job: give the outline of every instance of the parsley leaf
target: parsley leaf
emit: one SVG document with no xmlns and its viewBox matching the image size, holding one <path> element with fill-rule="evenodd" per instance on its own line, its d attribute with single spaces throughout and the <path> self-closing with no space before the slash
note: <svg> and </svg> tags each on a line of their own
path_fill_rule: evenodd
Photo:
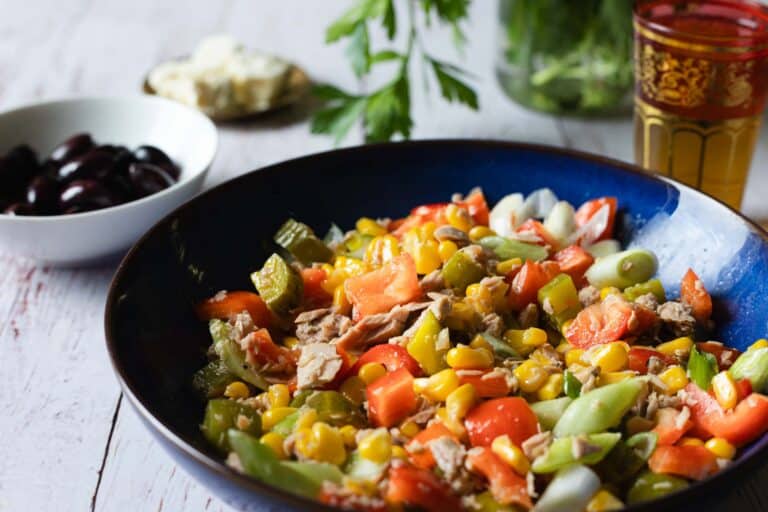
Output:
<svg viewBox="0 0 768 512">
<path fill-rule="evenodd" d="M 363 113 L 367 102 L 367 98 L 351 95 L 339 89 L 329 85 L 324 85 L 313 88 L 315 96 L 328 101 L 328 105 L 314 114 L 311 125 L 311 132 L 317 134 L 325 134 L 334 136 L 336 144 L 340 143 L 345 137 L 351 128 Z"/>
<path fill-rule="evenodd" d="M 394 81 L 375 92 L 370 96 L 365 111 L 366 142 L 378 142 L 392 139 L 398 133 L 405 138 L 410 138 L 412 123 L 410 115 L 410 90 L 407 76 L 404 72 Z"/>
<path fill-rule="evenodd" d="M 457 75 L 460 71 L 458 68 L 434 59 L 429 59 L 438 82 L 443 97 L 450 102 L 457 101 L 468 106 L 474 110 L 478 110 L 478 102 L 476 93 L 466 84 L 459 79 Z"/>
<path fill-rule="evenodd" d="M 346 53 L 355 74 L 358 78 L 364 75 L 370 70 L 370 54 L 368 32 L 365 22 L 359 22 L 356 26 L 351 36 L 350 42 L 347 48 Z"/>
</svg>

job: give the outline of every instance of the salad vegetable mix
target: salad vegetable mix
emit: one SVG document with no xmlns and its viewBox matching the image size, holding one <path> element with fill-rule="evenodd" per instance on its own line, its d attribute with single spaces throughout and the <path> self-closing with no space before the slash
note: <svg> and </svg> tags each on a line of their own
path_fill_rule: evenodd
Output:
<svg viewBox="0 0 768 512">
<path fill-rule="evenodd" d="M 367 511 L 423 509 L 429 511 L 604 511 L 663 496 L 718 472 L 738 456 L 739 449 L 768 431 L 768 342 L 762 338 L 743 353 L 710 340 L 712 299 L 693 269 L 681 277 L 680 297 L 671 297 L 656 277 L 657 258 L 645 248 L 622 249 L 612 237 L 619 202 L 613 197 L 597 198 L 575 208 L 546 189 L 503 197 L 491 211 L 479 189 L 445 203 L 417 206 L 403 220 L 361 218 L 346 234 L 335 225 L 323 239 L 300 221 L 289 218 L 274 237 L 281 249 L 251 275 L 256 291 L 222 291 L 197 306 L 198 317 L 209 322 L 211 337 L 210 362 L 193 377 L 194 386 L 208 400 L 201 431 L 231 467 L 284 490 L 342 508 Z"/>
</svg>

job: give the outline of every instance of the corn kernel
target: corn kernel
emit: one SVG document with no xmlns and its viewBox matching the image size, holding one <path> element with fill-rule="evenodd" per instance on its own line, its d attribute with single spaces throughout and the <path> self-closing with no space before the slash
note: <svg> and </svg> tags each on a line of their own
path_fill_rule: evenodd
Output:
<svg viewBox="0 0 768 512">
<path fill-rule="evenodd" d="M 357 231 L 364 235 L 374 236 L 373 237 L 386 234 L 387 230 L 374 220 L 366 217 L 361 217 L 363 218 L 358 219 L 355 225 Z"/>
<path fill-rule="evenodd" d="M 438 243 L 434 240 L 428 240 L 416 246 L 413 256 L 416 269 L 416 273 L 424 275 L 429 274 L 440 267 L 442 263 L 438 250 Z"/>
<path fill-rule="evenodd" d="M 451 204 L 446 207 L 445 211 L 446 219 L 451 226 L 466 233 L 472 228 L 472 220 L 467 210 L 455 204 Z"/>
<path fill-rule="evenodd" d="M 497 263 L 496 267 L 496 271 L 498 274 L 505 275 L 511 272 L 517 268 L 522 266 L 522 258 L 511 258 Z"/>
<path fill-rule="evenodd" d="M 337 256 L 334 262 L 334 270 L 343 272 L 347 275 L 344 277 L 353 277 L 362 275 L 370 271 L 370 266 L 364 261 L 358 258 L 346 256 Z"/>
<path fill-rule="evenodd" d="M 250 395 L 250 391 L 247 385 L 240 381 L 234 381 L 226 386 L 224 393 L 225 396 L 229 398 L 248 398 Z"/>
<path fill-rule="evenodd" d="M 303 411 L 297 420 L 294 428 L 297 430 L 311 427 L 314 423 L 318 421 L 318 415 L 316 409 L 308 408 Z M 262 421 L 263 423 L 263 416 Z"/>
<path fill-rule="evenodd" d="M 336 465 L 341 465 L 346 459 L 346 452 L 342 436 L 338 430 L 323 422 L 316 422 L 310 427 L 304 427 L 296 430 L 294 447 L 297 452 L 305 458 L 311 459 L 320 462 L 327 462 Z"/>
<path fill-rule="evenodd" d="M 573 349 L 572 345 L 566 341 L 562 341 L 555 347 L 556 351 L 560 354 L 565 354 L 569 351 Z"/>
<path fill-rule="evenodd" d="M 616 342 L 601 345 L 591 354 L 590 361 L 593 366 L 599 366 L 602 373 L 612 372 L 624 369 L 628 363 L 628 358 L 627 351 L 622 343 Z"/>
<path fill-rule="evenodd" d="M 297 346 L 299 342 L 298 338 L 292 336 L 288 336 L 283 339 L 283 345 L 288 348 L 292 349 Z"/>
<path fill-rule="evenodd" d="M 398 239 L 392 235 L 378 236 L 371 240 L 366 249 L 363 261 L 367 264 L 376 267 L 384 264 L 392 260 L 400 254 L 400 249 Z"/>
<path fill-rule="evenodd" d="M 437 228 L 437 224 L 433 221 L 429 221 L 422 225 L 419 229 L 419 240 L 423 242 L 434 239 L 434 233 Z"/>
<path fill-rule="evenodd" d="M 286 459 L 287 455 L 284 449 L 284 437 L 276 432 L 269 432 L 260 437 L 260 442 L 269 447 L 274 453 L 278 459 Z"/>
<path fill-rule="evenodd" d="M 399 428 L 400 432 L 407 437 L 411 438 L 417 435 L 421 430 L 419 425 L 412 421 L 405 421 Z"/>
<path fill-rule="evenodd" d="M 439 243 L 438 248 L 438 253 L 440 258 L 442 262 L 445 262 L 458 251 L 458 247 L 456 243 L 450 240 L 444 240 Z"/>
<path fill-rule="evenodd" d="M 488 227 L 479 225 L 471 228 L 469 231 L 468 235 L 471 241 L 476 242 L 486 237 L 491 236 L 495 236 L 496 232 Z"/>
<path fill-rule="evenodd" d="M 573 348 L 565 353 L 565 360 L 566 366 L 570 367 L 571 365 L 576 364 L 580 364 L 582 361 L 582 357 L 585 351 L 583 349 Z"/>
<path fill-rule="evenodd" d="M 693 345 L 693 340 L 689 337 L 681 337 L 658 345 L 656 349 L 663 354 L 670 356 L 673 356 L 687 354 L 691 349 Z"/>
<path fill-rule="evenodd" d="M 402 446 L 396 445 L 392 447 L 392 458 L 395 458 L 403 460 L 407 460 L 408 458 L 408 454 Z"/>
<path fill-rule="evenodd" d="M 349 447 L 354 447 L 356 444 L 356 437 L 358 430 L 354 426 L 350 425 L 345 425 L 339 428 L 339 432 L 341 435 L 345 445 Z"/>
<path fill-rule="evenodd" d="M 753 350 L 768 347 L 768 340 L 763 338 L 758 340 L 751 345 L 749 346 L 747 350 Z"/>
<path fill-rule="evenodd" d="M 624 503 L 610 492 L 604 489 L 601 489 L 593 496 L 587 505 L 586 512 L 606 512 L 620 510 L 624 508 Z"/>
<path fill-rule="evenodd" d="M 458 330 L 466 330 L 475 323 L 477 316 L 476 311 L 469 305 L 460 301 L 454 303 L 450 312 L 446 320 L 445 325 L 451 329 Z"/>
<path fill-rule="evenodd" d="M 474 386 L 468 383 L 460 386 L 449 394 L 446 399 L 446 409 L 448 417 L 457 422 L 461 422 L 475 403 L 477 397 Z"/>
<path fill-rule="evenodd" d="M 369 385 L 378 379 L 386 375 L 386 368 L 382 364 L 374 362 L 363 364 L 360 368 L 358 372 L 358 377 L 367 385 Z"/>
<path fill-rule="evenodd" d="M 322 263 L 320 267 L 321 269 L 325 271 L 326 275 L 326 276 L 330 274 L 334 271 L 334 266 L 329 263 Z"/>
<path fill-rule="evenodd" d="M 329 272 L 327 272 L 326 277 L 321 283 L 321 288 L 330 295 L 334 294 L 335 289 L 343 285 L 344 281 L 350 276 L 346 270 L 342 269 L 333 269 Z M 340 256 L 337 260 L 341 258 Z"/>
<path fill-rule="evenodd" d="M 573 323 L 573 319 L 569 319 L 564 322 L 563 323 L 560 329 L 560 333 L 565 339 L 567 331 L 572 324 Z"/>
<path fill-rule="evenodd" d="M 268 403 L 271 408 L 288 406 L 290 401 L 291 395 L 290 391 L 287 385 L 283 384 L 274 384 L 269 386 L 267 393 Z"/>
<path fill-rule="evenodd" d="M 528 393 L 532 393 L 537 391 L 544 384 L 548 378 L 548 374 L 540 364 L 531 360 L 526 360 L 513 371 L 514 374 L 518 381 L 521 390 Z"/>
<path fill-rule="evenodd" d="M 482 315 L 486 315 L 494 312 L 494 299 L 488 287 L 480 285 L 479 283 L 475 283 L 468 286 L 465 291 L 466 297 L 465 302 L 471 306 L 474 310 Z"/>
<path fill-rule="evenodd" d="M 682 446 L 704 446 L 704 442 L 701 439 L 693 437 L 684 437 L 679 440 L 678 444 Z"/>
<path fill-rule="evenodd" d="M 524 476 L 528 473 L 530 466 L 529 461 L 521 449 L 510 440 L 509 436 L 505 434 L 497 437 L 492 441 L 491 450 L 507 464 L 515 470 L 519 475 Z"/>
<path fill-rule="evenodd" d="M 621 294 L 621 290 L 620 290 L 616 287 L 605 287 L 600 290 L 600 299 L 603 300 L 608 296 L 611 295 L 619 295 Z"/>
<path fill-rule="evenodd" d="M 659 377 L 667 386 L 667 393 L 674 394 L 687 385 L 689 380 L 686 373 L 686 370 L 679 365 L 674 365 L 669 367 L 661 373 L 660 372 Z"/>
<path fill-rule="evenodd" d="M 360 441 L 358 445 L 358 451 L 361 457 L 376 463 L 381 464 L 388 462 L 392 455 L 392 446 L 391 437 L 389 433 L 386 429 L 380 428 L 375 430 Z"/>
<path fill-rule="evenodd" d="M 735 383 L 730 373 L 726 371 L 722 371 L 713 377 L 711 383 L 715 397 L 720 405 L 725 409 L 731 409 L 738 403 L 738 392 L 736 388 Z"/>
<path fill-rule="evenodd" d="M 365 399 L 366 389 L 366 384 L 362 379 L 357 376 L 351 376 L 343 381 L 339 389 L 343 396 L 359 406 Z"/>
<path fill-rule="evenodd" d="M 460 344 L 449 350 L 446 355 L 446 361 L 449 366 L 453 368 L 464 369 L 487 369 L 493 367 L 494 358 L 492 352 L 482 348 L 473 348 Z"/>
<path fill-rule="evenodd" d="M 563 390 L 564 378 L 562 373 L 554 373 L 549 376 L 544 384 L 537 391 L 537 397 L 541 400 L 551 400 L 559 397 Z"/>
<path fill-rule="evenodd" d="M 470 343 L 469 347 L 476 349 L 484 349 L 493 354 L 493 348 L 483 335 L 479 334 L 474 336 L 474 337 Z"/>
<path fill-rule="evenodd" d="M 450 393 L 459 387 L 460 382 L 457 373 L 452 369 L 445 369 L 427 378 L 420 378 L 414 379 L 414 391 L 434 401 L 440 402 L 445 401 Z"/>
<path fill-rule="evenodd" d="M 336 313 L 343 315 L 347 315 L 351 312 L 352 306 L 347 297 L 345 289 L 343 285 L 339 285 L 334 289 L 333 296 L 333 305 Z"/>
<path fill-rule="evenodd" d="M 623 371 L 618 371 L 601 373 L 598 379 L 598 386 L 602 386 L 619 382 L 635 377 L 637 375 L 636 372 L 629 370 L 621 370 Z"/>
<path fill-rule="evenodd" d="M 274 407 L 266 410 L 261 416 L 262 429 L 266 431 L 270 430 L 278 423 L 286 417 L 295 412 L 297 409 L 293 407 Z"/>
<path fill-rule="evenodd" d="M 524 330 L 516 329 L 510 329 L 503 333 L 503 337 L 512 347 L 515 351 L 524 356 L 532 352 L 535 348 L 544 344 L 547 342 L 547 332 L 538 328 L 533 327 Z"/>
<path fill-rule="evenodd" d="M 727 440 L 723 438 L 713 437 L 704 443 L 705 448 L 717 457 L 730 460 L 735 456 L 736 450 L 735 446 Z"/>
</svg>

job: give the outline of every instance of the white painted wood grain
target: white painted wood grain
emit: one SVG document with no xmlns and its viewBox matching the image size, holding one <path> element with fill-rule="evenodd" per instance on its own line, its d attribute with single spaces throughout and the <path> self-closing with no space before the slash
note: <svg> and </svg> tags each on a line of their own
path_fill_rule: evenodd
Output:
<svg viewBox="0 0 768 512">
<path fill-rule="evenodd" d="M 101 320 L 104 298 L 112 268 L 72 271 L 42 269 L 32 263 L 0 255 L 0 411 L 0 512 L 26 510 L 172 511 L 229 510 L 180 470 L 155 443 L 124 401 L 115 416 L 119 393 L 104 348 Z M 316 2 L 305 0 L 258 1 L 248 0 L 141 1 L 36 0 L 30 1 L 0 0 L 0 105 L 1 109 L 42 99 L 85 94 L 135 94 L 146 70 L 158 61 L 187 53 L 200 38 L 214 32 L 229 32 L 249 45 L 284 55 L 302 65 L 314 79 L 353 88 L 357 83 L 343 58 L 343 45 L 327 46 L 323 43 L 323 28 L 350 3 L 346 0 Z M 520 140 L 569 146 L 631 160 L 631 123 L 626 120 L 560 120 L 523 109 L 507 100 L 493 78 L 496 29 L 496 1 L 473 1 L 465 66 L 475 77 L 482 110 L 478 114 L 435 98 L 435 84 L 429 97 L 419 88 L 414 95 L 415 138 L 468 137 Z M 309 134 L 304 108 L 286 110 L 251 123 L 222 126 L 220 150 L 206 184 L 210 186 L 262 165 L 330 148 L 330 140 Z M 768 191 L 768 177 L 763 166 L 768 148 L 763 133 L 745 202 L 747 211 L 768 217 L 768 209 L 762 199 Z M 756 511 L 767 501 L 757 482 L 768 482 L 768 469 L 740 488 L 730 508 Z M 455 55 L 448 32 L 433 29 L 423 44 L 436 56 L 453 60 Z M 362 141 L 357 131 L 344 143 L 353 144 Z M 374 43 L 382 41 L 382 33 L 373 31 Z M 371 83 L 386 77 L 377 73 Z"/>
</svg>

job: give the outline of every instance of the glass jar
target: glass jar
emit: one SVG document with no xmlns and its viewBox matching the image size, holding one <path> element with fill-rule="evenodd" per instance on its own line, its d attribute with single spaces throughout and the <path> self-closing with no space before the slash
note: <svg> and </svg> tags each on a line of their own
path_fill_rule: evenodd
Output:
<svg viewBox="0 0 768 512">
<path fill-rule="evenodd" d="M 632 42 L 632 0 L 499 0 L 499 51 L 497 57 L 497 77 L 502 87 L 511 98 L 528 107 L 545 112 L 582 115 L 615 113 L 626 110 L 630 107 L 633 81 Z"/>
</svg>

